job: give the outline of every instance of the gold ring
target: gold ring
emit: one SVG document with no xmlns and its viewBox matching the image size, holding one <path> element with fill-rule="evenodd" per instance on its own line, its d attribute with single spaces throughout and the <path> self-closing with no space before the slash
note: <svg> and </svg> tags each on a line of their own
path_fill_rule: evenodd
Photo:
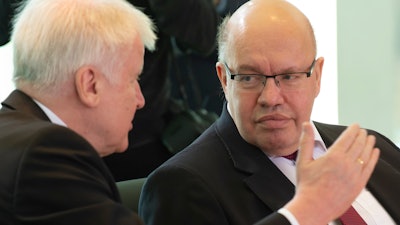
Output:
<svg viewBox="0 0 400 225">
<path fill-rule="evenodd" d="M 364 164 L 364 161 L 362 159 L 358 158 L 357 161 L 359 163 L 362 165 Z"/>
</svg>

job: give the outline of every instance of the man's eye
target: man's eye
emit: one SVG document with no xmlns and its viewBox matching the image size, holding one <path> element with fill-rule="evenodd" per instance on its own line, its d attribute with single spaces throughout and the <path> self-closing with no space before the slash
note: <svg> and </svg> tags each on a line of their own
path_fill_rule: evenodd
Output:
<svg viewBox="0 0 400 225">
<path fill-rule="evenodd" d="M 283 80 L 291 80 L 295 77 L 290 74 L 285 74 L 287 75 L 282 75 L 281 78 Z"/>
<path fill-rule="evenodd" d="M 243 77 L 242 75 L 241 81 L 249 82 L 254 80 L 254 77 L 249 75 L 244 75 Z"/>
<path fill-rule="evenodd" d="M 283 74 L 285 75 L 281 75 L 280 78 L 283 80 L 294 80 L 300 77 L 302 75 L 300 74 Z"/>
</svg>

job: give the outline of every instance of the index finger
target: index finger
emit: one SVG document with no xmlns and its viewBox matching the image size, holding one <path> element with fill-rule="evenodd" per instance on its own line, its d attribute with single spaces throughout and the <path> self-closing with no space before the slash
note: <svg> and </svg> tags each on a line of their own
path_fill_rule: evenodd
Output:
<svg viewBox="0 0 400 225">
<path fill-rule="evenodd" d="M 302 125 L 302 133 L 300 139 L 300 143 L 298 156 L 296 165 L 300 165 L 304 162 L 313 160 L 314 140 L 314 136 L 313 129 L 310 123 L 305 121 Z"/>
<path fill-rule="evenodd" d="M 350 148 L 357 137 L 360 131 L 360 126 L 357 124 L 353 124 L 348 127 L 342 133 L 336 140 L 334 143 L 335 146 L 337 146 L 337 150 L 334 151 L 341 151 L 345 152 Z"/>
</svg>

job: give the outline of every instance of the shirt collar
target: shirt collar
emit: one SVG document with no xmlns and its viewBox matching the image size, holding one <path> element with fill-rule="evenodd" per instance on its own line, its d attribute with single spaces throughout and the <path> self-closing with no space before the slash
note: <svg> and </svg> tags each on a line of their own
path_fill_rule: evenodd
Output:
<svg viewBox="0 0 400 225">
<path fill-rule="evenodd" d="M 320 145 L 320 146 L 325 152 L 327 149 L 325 143 L 324 143 L 322 138 L 317 129 L 314 123 L 311 120 L 311 122 L 313 129 L 314 134 L 315 146 Z"/>
<path fill-rule="evenodd" d="M 47 107 L 38 101 L 34 99 L 33 99 L 36 104 L 41 108 L 50 120 L 53 123 L 62 126 L 67 127 L 67 125 L 53 112 Z"/>
</svg>

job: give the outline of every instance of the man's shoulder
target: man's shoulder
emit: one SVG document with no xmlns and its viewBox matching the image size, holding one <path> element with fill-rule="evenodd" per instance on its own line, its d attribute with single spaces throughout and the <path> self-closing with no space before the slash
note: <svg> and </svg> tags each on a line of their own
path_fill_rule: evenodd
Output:
<svg viewBox="0 0 400 225">
<path fill-rule="evenodd" d="M 314 124 L 317 129 L 320 130 L 327 131 L 335 133 L 340 133 L 346 129 L 348 127 L 344 125 L 331 124 L 318 122 L 317 121 L 313 121 Z"/>
<path fill-rule="evenodd" d="M 233 163 L 228 151 L 227 151 L 220 138 L 216 136 L 214 131 L 209 131 L 205 133 L 184 149 L 173 156 L 156 169 L 150 176 L 151 177 L 157 176 L 164 177 L 166 176 L 171 177 L 196 177 L 202 179 L 209 180 L 209 179 L 213 180 L 213 177 L 224 171 L 225 175 L 228 167 L 232 167 Z"/>
<path fill-rule="evenodd" d="M 225 148 L 220 138 L 215 135 L 214 127 L 210 127 L 207 131 L 202 134 L 195 140 L 189 145 L 175 155 L 169 160 L 165 163 L 166 165 L 177 164 L 195 164 L 198 162 L 207 161 L 220 158 L 220 156 L 226 154 Z"/>
<path fill-rule="evenodd" d="M 368 134 L 375 136 L 376 140 L 375 146 L 381 150 L 381 158 L 385 159 L 389 161 L 397 160 L 400 156 L 400 150 L 396 144 L 386 136 L 375 130 L 371 129 L 365 128 Z M 334 142 L 347 127 L 348 126 L 339 125 L 323 124 L 325 123 L 314 122 L 315 125 L 324 141 L 328 146 Z"/>
<path fill-rule="evenodd" d="M 338 136 L 349 126 L 339 125 L 337 125 L 322 123 L 314 121 L 313 123 L 314 123 L 316 127 L 321 133 L 322 130 L 322 132 Z M 387 137 L 379 132 L 373 129 L 368 128 L 364 128 L 368 133 L 375 136 L 376 137 L 378 142 L 381 141 L 387 142 L 389 144 L 394 146 L 395 147 L 394 143 Z"/>
<path fill-rule="evenodd" d="M 16 166 L 22 166 L 29 162 L 40 161 L 44 163 L 50 159 L 61 159 L 72 163 L 75 161 L 70 159 L 86 158 L 101 162 L 101 158 L 97 154 L 92 146 L 82 137 L 69 128 L 54 124 L 48 121 L 41 120 L 22 113 L 14 112 L 10 112 L 11 116 L 2 112 L 0 115 L 0 155 L 2 159 L 3 165 L 9 164 L 9 168 Z"/>
<path fill-rule="evenodd" d="M 5 138 L 10 138 L 7 140 L 16 140 L 20 144 L 28 144 L 32 142 L 30 141 L 36 142 L 42 140 L 46 140 L 55 142 L 65 140 L 75 140 L 88 143 L 79 135 L 70 129 L 69 128 L 52 123 L 49 121 L 42 120 L 28 114 L 15 111 L 11 111 L 7 112 L 0 112 L 0 139 Z"/>
</svg>

